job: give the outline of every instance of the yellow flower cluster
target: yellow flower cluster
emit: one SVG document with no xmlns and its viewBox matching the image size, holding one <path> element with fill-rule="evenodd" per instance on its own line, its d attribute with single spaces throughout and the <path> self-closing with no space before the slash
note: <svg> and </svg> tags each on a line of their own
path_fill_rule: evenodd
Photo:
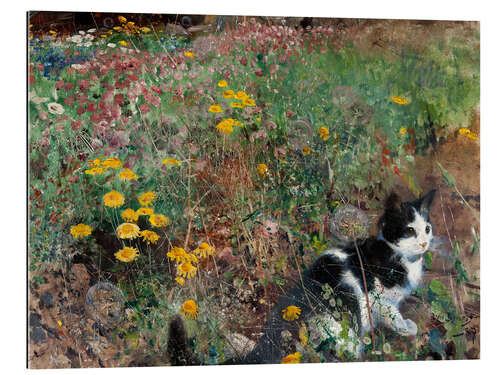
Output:
<svg viewBox="0 0 500 375">
<path fill-rule="evenodd" d="M 130 262 L 134 260 L 135 258 L 139 256 L 139 252 L 136 248 L 130 247 L 124 247 L 124 248 L 120 250 L 114 254 L 117 259 L 123 262 Z"/>
<path fill-rule="evenodd" d="M 123 31 L 127 33 L 128 34 L 140 34 L 140 31 L 144 31 L 142 29 L 135 25 L 135 23 L 131 21 L 127 21 L 127 19 L 126 18 L 122 16 L 118 16 L 118 20 L 121 24 L 121 26 L 117 26 L 113 27 L 114 30 L 119 31 Z M 147 28 L 144 28 L 148 31 L 151 31 Z"/>
<path fill-rule="evenodd" d="M 181 166 L 181 161 L 178 160 L 173 158 L 167 158 L 163 160 L 163 164 L 169 166 Z"/>
<path fill-rule="evenodd" d="M 195 301 L 193 300 L 186 300 L 182 306 L 180 310 L 185 316 L 186 318 L 194 320 L 197 319 L 198 313 L 198 309 L 199 309 Z"/>
<path fill-rule="evenodd" d="M 155 192 L 151 191 L 149 191 L 142 194 L 138 197 L 138 200 L 141 206 L 150 206 L 157 196 Z"/>
<path fill-rule="evenodd" d="M 231 118 L 229 118 L 222 120 L 216 127 L 217 131 L 228 135 L 232 133 L 234 131 L 233 126 L 237 126 L 242 127 L 243 123 L 235 119 Z"/>
<path fill-rule="evenodd" d="M 120 159 L 116 158 L 109 158 L 102 161 L 101 166 L 104 168 L 109 168 L 117 170 L 122 168 L 123 166 L 123 165 Z"/>
<path fill-rule="evenodd" d="M 208 112 L 215 113 L 221 113 L 223 112 L 221 107 L 219 107 L 221 106 L 217 104 L 213 104 L 209 107 Z"/>
<path fill-rule="evenodd" d="M 282 364 L 293 364 L 300 363 L 300 361 L 302 358 L 302 356 L 300 352 L 296 352 L 293 354 L 291 354 L 282 359 Z"/>
<path fill-rule="evenodd" d="M 463 128 L 459 129 L 459 134 L 468 138 L 476 141 L 479 139 L 477 134 L 471 131 L 470 129 L 466 128 Z"/>
<path fill-rule="evenodd" d="M 124 168 L 119 174 L 119 178 L 122 180 L 137 180 L 138 178 L 138 176 L 131 170 L 127 168 Z"/>
<path fill-rule="evenodd" d="M 115 170 L 124 169 L 117 175 L 121 180 L 126 181 L 137 180 L 138 176 L 131 170 L 129 168 L 123 168 L 123 164 L 121 160 L 117 158 L 108 158 L 103 160 L 99 157 L 95 159 L 92 159 L 88 161 L 90 169 L 85 170 L 85 173 L 89 175 L 103 175 L 105 171 L 111 169 Z"/>
<path fill-rule="evenodd" d="M 124 203 L 124 198 L 122 194 L 117 191 L 114 190 L 104 195 L 103 199 L 106 206 L 110 207 L 115 208 L 122 206 Z"/>
<path fill-rule="evenodd" d="M 139 236 L 142 237 L 143 241 L 147 242 L 148 244 L 153 243 L 153 244 L 157 242 L 159 238 L 159 235 L 153 231 L 148 230 L 145 230 L 141 231 Z"/>
<path fill-rule="evenodd" d="M 206 258 L 215 254 L 215 249 L 207 243 L 206 242 L 202 242 L 197 249 L 194 250 L 194 251 L 198 256 L 202 258 Z"/>
<path fill-rule="evenodd" d="M 139 226 L 133 223 L 123 223 L 117 227 L 116 231 L 120 239 L 134 239 L 139 236 L 140 232 L 140 230 Z"/>
<path fill-rule="evenodd" d="M 130 208 L 128 208 L 122 212 L 121 215 L 121 216 L 125 221 L 130 222 L 136 222 L 138 219 L 139 215 L 137 212 Z"/>
<path fill-rule="evenodd" d="M 327 127 L 323 126 L 318 129 L 318 134 L 321 136 L 319 137 L 325 141 L 327 141 L 329 138 L 329 131 Z"/>
<path fill-rule="evenodd" d="M 301 313 L 301 309 L 298 307 L 294 305 L 291 305 L 282 310 L 283 314 L 283 319 L 288 321 L 292 321 L 298 319 L 298 318 Z"/>
<path fill-rule="evenodd" d="M 174 281 L 183 286 L 185 282 L 185 278 L 190 279 L 195 276 L 197 271 L 197 267 L 192 264 L 194 263 L 196 264 L 200 262 L 196 254 L 201 258 L 206 258 L 215 254 L 215 249 L 210 245 L 206 242 L 202 242 L 199 247 L 194 250 L 193 253 L 189 253 L 184 249 L 180 247 L 174 247 L 166 254 L 168 258 L 176 262 L 177 264 L 177 276 Z"/>
<path fill-rule="evenodd" d="M 391 96 L 392 101 L 397 104 L 402 105 L 408 105 L 408 101 L 402 97 L 400 96 Z"/>
<path fill-rule="evenodd" d="M 187 52 L 184 52 L 184 55 L 189 58 L 193 58 L 197 56 L 193 53 L 189 51 L 185 51 Z"/>
<path fill-rule="evenodd" d="M 90 235 L 92 231 L 92 228 L 85 224 L 81 223 L 79 224 L 71 227 L 70 230 L 71 235 L 76 239 L 86 237 Z"/>
<path fill-rule="evenodd" d="M 154 214 L 154 210 L 152 208 L 148 207 L 141 207 L 136 211 L 138 215 L 144 215 L 148 216 Z"/>
<path fill-rule="evenodd" d="M 86 174 L 91 175 L 100 175 L 104 174 L 104 169 L 99 167 L 95 167 L 90 169 L 89 169 L 85 171 Z"/>
<path fill-rule="evenodd" d="M 263 163 L 259 164 L 258 163 L 257 169 L 256 167 L 258 174 L 259 174 L 263 177 L 267 177 L 269 174 L 269 170 L 267 165 Z"/>
<path fill-rule="evenodd" d="M 155 227 L 164 227 L 170 224 L 170 219 L 164 215 L 158 214 L 151 214 L 149 218 L 149 222 Z"/>
</svg>

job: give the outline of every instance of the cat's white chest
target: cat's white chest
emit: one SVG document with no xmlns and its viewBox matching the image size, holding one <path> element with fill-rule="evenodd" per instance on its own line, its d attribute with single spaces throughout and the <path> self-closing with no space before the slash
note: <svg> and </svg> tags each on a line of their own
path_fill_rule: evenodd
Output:
<svg viewBox="0 0 500 375">
<path fill-rule="evenodd" d="M 414 289 L 420 282 L 422 277 L 423 271 L 423 260 L 421 257 L 420 259 L 414 262 L 410 262 L 404 258 L 402 262 L 408 273 L 407 276 L 410 290 Z"/>
</svg>

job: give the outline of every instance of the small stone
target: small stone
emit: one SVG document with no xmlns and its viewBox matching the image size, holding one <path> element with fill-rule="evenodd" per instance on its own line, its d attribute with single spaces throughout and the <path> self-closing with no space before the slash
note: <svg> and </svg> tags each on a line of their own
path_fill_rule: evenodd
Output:
<svg viewBox="0 0 500 375">
<path fill-rule="evenodd" d="M 41 327 L 41 315 L 37 313 L 31 313 L 29 317 L 29 323 L 30 327 Z"/>
<path fill-rule="evenodd" d="M 47 291 L 45 292 L 44 292 L 40 298 L 40 301 L 42 305 L 42 307 L 44 306 L 48 308 L 52 308 L 54 305 L 54 298 L 52 294 Z"/>
<path fill-rule="evenodd" d="M 47 341 L 47 336 L 45 332 L 41 327 L 38 326 L 33 328 L 30 334 L 30 339 L 36 344 Z"/>
</svg>

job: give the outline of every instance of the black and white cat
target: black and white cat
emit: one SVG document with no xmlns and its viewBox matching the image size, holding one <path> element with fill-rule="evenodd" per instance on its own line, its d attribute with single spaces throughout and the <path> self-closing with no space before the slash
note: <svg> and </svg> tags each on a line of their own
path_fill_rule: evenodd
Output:
<svg viewBox="0 0 500 375">
<path fill-rule="evenodd" d="M 232 358 L 224 364 L 243 364 L 280 363 L 285 355 L 303 350 L 299 338 L 299 329 L 304 329 L 308 332 L 309 344 L 316 350 L 330 340 L 334 342 L 334 351 L 330 345 L 324 354 L 327 360 L 337 360 L 339 352 L 351 359 L 359 359 L 362 347 L 362 337 L 371 330 L 368 306 L 362 272 L 363 267 L 368 293 L 368 298 L 373 326 L 383 325 L 402 335 L 416 335 L 418 330 L 415 322 L 402 316 L 399 310 L 399 304 L 420 283 L 423 272 L 423 255 L 428 249 L 433 237 L 432 226 L 429 219 L 429 208 L 435 193 L 434 189 L 416 201 L 402 203 L 397 195 L 393 193 L 386 200 L 385 210 L 378 223 L 379 231 L 378 236 L 352 242 L 341 248 L 330 249 L 324 252 L 302 276 L 301 281 L 278 300 L 265 327 L 262 337 L 252 352 L 243 358 Z M 283 319 L 283 310 L 292 305 L 301 309 L 297 320 L 289 321 Z M 291 345 L 284 340 L 284 332 L 295 339 Z M 347 335 L 345 331 L 346 315 L 351 317 Z"/>
</svg>

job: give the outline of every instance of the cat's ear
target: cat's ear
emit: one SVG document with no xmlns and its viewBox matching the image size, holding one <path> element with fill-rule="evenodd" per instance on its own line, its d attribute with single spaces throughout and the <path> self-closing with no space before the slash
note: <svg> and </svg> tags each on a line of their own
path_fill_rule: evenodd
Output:
<svg viewBox="0 0 500 375">
<path fill-rule="evenodd" d="M 434 198 L 435 192 L 436 194 L 436 189 L 434 189 L 430 191 L 424 196 L 415 202 L 419 203 L 418 204 L 417 208 L 421 215 L 427 219 L 429 218 L 429 216 L 430 206 Z"/>
<path fill-rule="evenodd" d="M 391 192 L 387 198 L 385 202 L 385 207 L 386 211 L 401 211 L 401 203 L 402 205 L 401 199 L 397 193 L 393 192 Z"/>
</svg>

